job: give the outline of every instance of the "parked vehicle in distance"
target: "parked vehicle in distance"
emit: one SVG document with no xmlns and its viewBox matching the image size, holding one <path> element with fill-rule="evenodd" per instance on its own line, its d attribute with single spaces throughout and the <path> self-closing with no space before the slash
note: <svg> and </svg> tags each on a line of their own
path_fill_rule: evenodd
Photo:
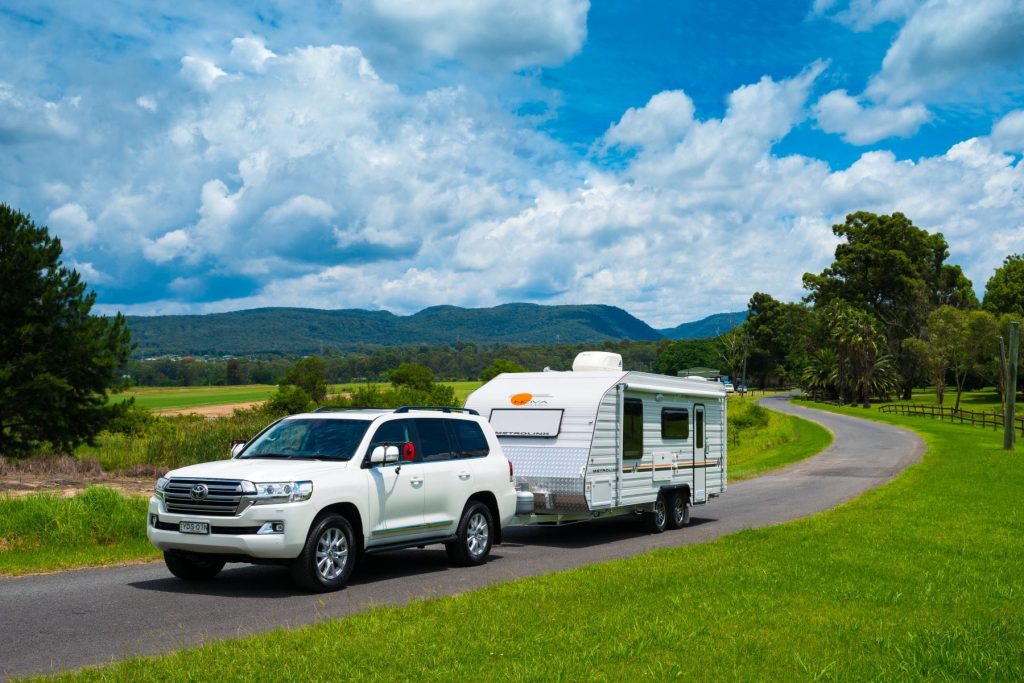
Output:
<svg viewBox="0 0 1024 683">
<path fill-rule="evenodd" d="M 192 465 L 169 472 L 157 482 L 149 507 L 147 534 L 152 543 L 163 551 L 168 570 L 181 579 L 212 578 L 230 561 L 289 565 L 293 581 L 312 592 L 342 589 L 363 553 L 444 543 L 451 561 L 465 566 L 485 563 L 493 545 L 501 542 L 502 528 L 512 520 L 516 502 L 512 467 L 489 424 L 472 410 L 406 407 L 395 410 L 323 410 L 291 416 L 272 423 L 248 443 L 233 447 L 232 459 Z"/>
</svg>

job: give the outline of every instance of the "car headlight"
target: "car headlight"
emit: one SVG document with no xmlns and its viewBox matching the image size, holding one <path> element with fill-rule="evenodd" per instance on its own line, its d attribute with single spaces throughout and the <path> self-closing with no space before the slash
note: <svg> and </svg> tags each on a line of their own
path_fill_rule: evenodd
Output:
<svg viewBox="0 0 1024 683">
<path fill-rule="evenodd" d="M 169 483 L 169 479 L 165 477 L 162 477 L 158 479 L 154 488 L 154 496 L 162 500 L 163 500 L 165 487 Z"/>
<path fill-rule="evenodd" d="M 263 483 L 243 482 L 243 494 L 253 497 L 253 504 L 263 504 L 306 501 L 312 496 L 313 486 L 312 481 L 293 481 L 289 482 L 275 482 Z"/>
</svg>

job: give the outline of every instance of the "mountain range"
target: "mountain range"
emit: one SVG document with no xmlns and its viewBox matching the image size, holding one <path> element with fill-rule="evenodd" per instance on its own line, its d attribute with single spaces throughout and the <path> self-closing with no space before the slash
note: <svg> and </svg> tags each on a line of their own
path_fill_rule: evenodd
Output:
<svg viewBox="0 0 1024 683">
<path fill-rule="evenodd" d="M 685 339 L 715 336 L 743 322 L 747 312 L 719 314 L 673 328 L 656 330 L 622 309 L 606 305 L 547 305 L 512 303 L 489 308 L 469 309 L 452 306 L 433 306 L 406 317 L 387 312 L 356 309 L 330 310 L 291 308 L 265 308 L 203 315 L 131 316 L 126 317 L 136 345 L 136 356 L 175 355 L 213 356 L 267 354 L 307 354 L 350 350 L 366 345 L 446 344 L 460 342 L 491 344 L 548 344 L 595 342 L 626 339 L 635 340 Z"/>
</svg>

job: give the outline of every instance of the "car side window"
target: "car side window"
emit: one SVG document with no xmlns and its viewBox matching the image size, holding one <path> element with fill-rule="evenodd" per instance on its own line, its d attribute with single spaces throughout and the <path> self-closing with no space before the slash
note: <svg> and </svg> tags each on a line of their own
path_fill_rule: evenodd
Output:
<svg viewBox="0 0 1024 683">
<path fill-rule="evenodd" d="M 456 442 L 460 447 L 459 457 L 483 457 L 489 454 L 489 446 L 485 435 L 479 424 L 465 420 L 452 420 L 448 423 L 452 426 L 456 438 Z"/>
<path fill-rule="evenodd" d="M 411 420 L 405 419 L 387 421 L 379 427 L 373 437 L 368 451 L 372 452 L 375 447 L 380 445 L 387 444 L 399 445 L 413 441 L 411 430 Z M 420 454 L 417 453 L 416 461 L 421 460 Z"/>
<path fill-rule="evenodd" d="M 447 432 L 444 419 L 419 418 L 415 420 L 420 442 L 419 451 L 420 459 L 427 462 L 445 460 L 455 457 Z"/>
</svg>

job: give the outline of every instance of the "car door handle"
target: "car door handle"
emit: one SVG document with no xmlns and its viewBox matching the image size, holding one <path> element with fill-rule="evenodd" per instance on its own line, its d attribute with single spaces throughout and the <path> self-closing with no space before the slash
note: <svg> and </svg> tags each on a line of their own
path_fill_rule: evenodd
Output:
<svg viewBox="0 0 1024 683">
<path fill-rule="evenodd" d="M 467 480 L 471 478 L 471 473 L 467 471 L 462 471 L 457 474 L 459 479 L 463 480 Z"/>
<path fill-rule="evenodd" d="M 409 480 L 411 485 L 414 487 L 420 487 L 423 483 L 423 478 L 418 477 L 414 477 Z"/>
</svg>

